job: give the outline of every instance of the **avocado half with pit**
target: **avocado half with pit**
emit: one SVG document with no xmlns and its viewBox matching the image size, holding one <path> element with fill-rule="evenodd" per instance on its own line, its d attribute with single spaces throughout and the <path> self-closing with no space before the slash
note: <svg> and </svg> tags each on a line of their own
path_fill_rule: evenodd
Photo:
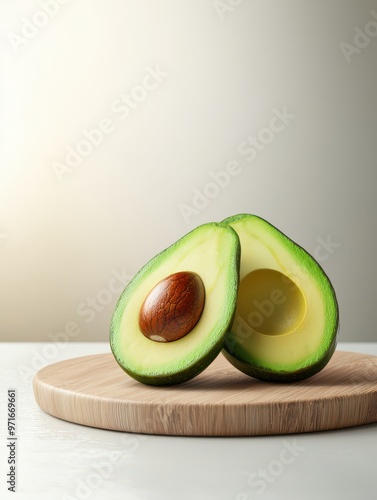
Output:
<svg viewBox="0 0 377 500">
<path fill-rule="evenodd" d="M 231 326 L 236 308 L 239 277 L 240 244 L 237 234 L 229 225 L 220 223 L 207 223 L 196 228 L 150 260 L 134 277 L 126 287 L 118 301 L 112 317 L 110 331 L 110 346 L 116 360 L 124 371 L 140 382 L 152 385 L 165 385 L 181 383 L 194 377 L 206 368 L 222 350 L 225 337 Z"/>
<path fill-rule="evenodd" d="M 240 238 L 241 248 L 240 282 L 235 317 L 231 330 L 225 341 L 223 354 L 237 368 L 248 375 L 264 380 L 288 382 L 307 378 L 322 370 L 335 352 L 338 327 L 338 307 L 335 293 L 330 281 L 321 267 L 310 254 L 265 220 L 257 216 L 248 214 L 239 214 L 222 221 L 234 229 Z"/>
</svg>

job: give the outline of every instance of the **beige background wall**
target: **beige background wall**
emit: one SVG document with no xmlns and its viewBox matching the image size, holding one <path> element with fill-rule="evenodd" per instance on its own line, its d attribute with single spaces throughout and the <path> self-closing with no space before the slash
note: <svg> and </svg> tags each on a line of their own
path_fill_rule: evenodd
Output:
<svg viewBox="0 0 377 500">
<path fill-rule="evenodd" d="M 376 341 L 375 314 L 376 287 L 377 29 L 377 1 L 228 0 L 123 0 L 19 1 L 3 0 L 0 5 L 1 58 L 0 73 L 0 339 L 6 341 L 64 339 L 63 330 L 74 341 L 107 340 L 112 309 L 124 284 L 152 256 L 197 225 L 241 212 L 257 213 L 270 221 L 318 258 L 335 285 L 341 309 L 341 341 Z M 249 135 L 254 145 L 246 145 Z"/>
</svg>

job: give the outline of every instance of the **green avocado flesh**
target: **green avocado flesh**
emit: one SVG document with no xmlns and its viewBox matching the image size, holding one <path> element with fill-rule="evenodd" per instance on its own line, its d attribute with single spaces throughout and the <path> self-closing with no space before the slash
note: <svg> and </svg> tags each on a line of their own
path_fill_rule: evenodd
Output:
<svg viewBox="0 0 377 500">
<path fill-rule="evenodd" d="M 230 226 L 220 223 L 208 223 L 198 227 L 150 260 L 135 276 L 126 287 L 119 299 L 112 317 L 110 332 L 110 346 L 117 363 L 131 376 L 142 383 L 153 385 L 165 385 L 181 383 L 194 377 L 206 368 L 220 352 L 223 346 L 225 336 L 233 321 L 238 290 L 240 248 L 238 235 Z M 139 328 L 139 313 L 145 299 L 151 290 L 161 281 L 177 272 L 196 272 L 203 282 L 205 290 L 205 303 L 200 319 L 190 332 L 180 339 L 170 342 L 157 342 L 146 337 Z"/>
<path fill-rule="evenodd" d="M 223 354 L 234 366 L 243 372 L 259 379 L 286 382 L 304 379 L 317 373 L 327 364 L 335 350 L 338 327 L 338 306 L 334 290 L 324 271 L 311 255 L 262 218 L 248 214 L 241 214 L 229 218 L 222 222 L 231 226 L 238 234 L 241 244 L 240 282 L 236 310 L 233 325 L 225 340 Z"/>
</svg>

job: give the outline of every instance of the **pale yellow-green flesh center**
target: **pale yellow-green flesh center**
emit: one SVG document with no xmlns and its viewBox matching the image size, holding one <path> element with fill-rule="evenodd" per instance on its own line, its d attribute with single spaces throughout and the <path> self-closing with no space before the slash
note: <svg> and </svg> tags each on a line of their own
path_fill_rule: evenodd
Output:
<svg viewBox="0 0 377 500">
<path fill-rule="evenodd" d="M 297 328 L 303 320 L 306 312 L 306 305 L 304 297 L 300 290 L 292 280 L 280 272 L 272 269 L 259 269 L 251 272 L 244 277 L 240 284 L 238 299 L 238 310 L 239 314 L 245 323 L 259 333 L 267 335 L 281 335 L 289 333 Z"/>
<path fill-rule="evenodd" d="M 117 334 L 118 354 L 126 353 L 128 368 L 140 374 L 152 374 L 176 372 L 189 366 L 198 359 L 200 355 L 210 351 L 213 343 L 217 341 L 218 337 L 211 335 L 214 329 L 221 327 L 222 316 L 229 318 L 226 290 L 229 282 L 234 282 L 234 269 L 230 264 L 235 257 L 235 248 L 234 237 L 227 232 L 207 230 L 198 233 L 195 238 L 190 239 L 170 253 L 168 258 L 162 262 L 144 278 L 134 290 L 123 313 L 119 330 Z M 196 272 L 202 279 L 205 289 L 205 304 L 201 318 L 195 327 L 185 336 L 177 341 L 166 343 L 157 342 L 144 337 L 139 328 L 139 316 L 140 308 L 145 298 L 158 282 L 170 275 L 180 271 L 187 271 Z"/>
<path fill-rule="evenodd" d="M 238 233 L 241 243 L 241 262 L 240 285 L 236 315 L 232 328 L 232 332 L 241 350 L 262 366 L 285 370 L 297 369 L 309 365 L 312 361 L 321 357 L 328 347 L 323 341 L 323 333 L 325 329 L 325 310 L 326 306 L 322 292 L 317 280 L 298 261 L 298 255 L 292 252 L 292 246 L 288 245 L 264 226 L 263 222 L 253 221 L 251 225 L 239 223 L 232 224 Z"/>
</svg>

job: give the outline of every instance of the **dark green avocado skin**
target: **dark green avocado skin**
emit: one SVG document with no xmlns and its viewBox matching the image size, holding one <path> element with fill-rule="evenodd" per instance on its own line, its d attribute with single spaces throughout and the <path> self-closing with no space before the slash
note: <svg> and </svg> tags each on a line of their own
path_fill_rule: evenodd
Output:
<svg viewBox="0 0 377 500">
<path fill-rule="evenodd" d="M 337 341 L 337 337 L 335 337 L 331 346 L 324 356 L 316 363 L 305 368 L 294 372 L 281 372 L 269 370 L 262 367 L 243 362 L 231 355 L 232 349 L 225 340 L 226 349 L 222 349 L 222 353 L 227 360 L 236 368 L 242 372 L 254 378 L 266 381 L 284 383 L 295 382 L 303 380 L 313 376 L 321 371 L 328 363 L 332 357 L 336 349 Z"/>
<path fill-rule="evenodd" d="M 126 373 L 139 382 L 143 383 L 144 385 L 157 386 L 170 386 L 184 383 L 192 379 L 198 375 L 208 367 L 220 353 L 224 344 L 221 342 L 204 358 L 200 359 L 197 363 L 193 365 L 189 368 L 173 375 L 174 376 L 157 376 L 149 377 L 141 376 L 124 368 L 118 360 L 115 354 L 114 356 L 119 365 Z"/>
</svg>

